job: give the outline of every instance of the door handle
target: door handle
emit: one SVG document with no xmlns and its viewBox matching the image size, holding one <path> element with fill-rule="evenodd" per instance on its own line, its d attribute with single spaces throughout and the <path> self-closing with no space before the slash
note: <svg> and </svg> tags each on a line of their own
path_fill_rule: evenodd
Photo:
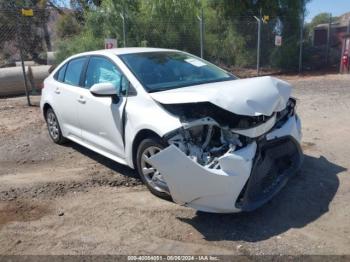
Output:
<svg viewBox="0 0 350 262">
<path fill-rule="evenodd" d="M 81 96 L 76 100 L 80 103 L 85 104 L 86 102 L 86 101 L 83 96 Z"/>
<path fill-rule="evenodd" d="M 61 92 L 59 88 L 56 88 L 54 92 L 57 94 L 61 94 L 59 93 Z"/>
</svg>

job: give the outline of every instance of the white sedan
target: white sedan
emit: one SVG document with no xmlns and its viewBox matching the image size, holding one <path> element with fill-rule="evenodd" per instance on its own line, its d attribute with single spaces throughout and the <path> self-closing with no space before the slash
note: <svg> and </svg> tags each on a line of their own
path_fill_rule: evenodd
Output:
<svg viewBox="0 0 350 262">
<path fill-rule="evenodd" d="M 84 53 L 72 56 L 60 64 L 44 82 L 41 101 L 41 109 L 46 120 L 50 136 L 54 142 L 60 144 L 69 139 L 113 160 L 136 169 L 143 181 L 153 194 L 202 211 L 226 213 L 253 210 L 270 200 L 286 183 L 289 178 L 298 170 L 302 162 L 302 152 L 300 147 L 301 133 L 301 123 L 295 111 L 296 100 L 291 97 L 291 85 L 281 80 L 270 77 L 260 77 L 242 80 L 206 61 L 190 54 L 176 50 L 149 48 L 119 48 Z"/>
</svg>

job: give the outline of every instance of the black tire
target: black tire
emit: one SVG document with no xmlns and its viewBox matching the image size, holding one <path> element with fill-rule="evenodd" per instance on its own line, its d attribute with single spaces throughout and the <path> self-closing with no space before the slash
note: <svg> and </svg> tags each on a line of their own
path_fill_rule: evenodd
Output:
<svg viewBox="0 0 350 262">
<path fill-rule="evenodd" d="M 142 157 L 145 152 L 149 149 L 155 148 L 159 148 L 160 150 L 165 149 L 166 145 L 159 137 L 153 136 L 152 136 L 141 141 L 141 142 L 138 147 L 136 158 L 136 165 L 138 173 L 143 182 L 147 187 L 150 191 L 153 194 L 163 199 L 169 200 L 171 201 L 172 199 L 166 186 L 164 187 L 154 184 L 153 179 L 151 182 L 149 177 L 148 176 L 144 174 L 143 169 L 144 165 L 141 163 L 143 162 Z M 158 182 L 159 183 L 162 185 L 162 183 Z M 147 165 L 151 166 L 150 164 Z"/>
<path fill-rule="evenodd" d="M 52 108 L 48 108 L 46 112 L 45 117 L 50 137 L 54 143 L 59 144 L 63 144 L 67 142 L 67 138 L 63 137 L 59 123 L 56 115 Z"/>
</svg>

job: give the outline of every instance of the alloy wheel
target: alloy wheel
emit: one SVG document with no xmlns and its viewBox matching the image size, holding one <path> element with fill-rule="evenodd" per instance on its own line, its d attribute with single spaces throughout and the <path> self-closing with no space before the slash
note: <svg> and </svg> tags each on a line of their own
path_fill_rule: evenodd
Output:
<svg viewBox="0 0 350 262">
<path fill-rule="evenodd" d="M 150 163 L 149 158 L 158 153 L 161 151 L 161 148 L 154 146 L 150 146 L 145 149 L 142 153 L 141 160 L 141 170 L 144 177 L 147 181 L 150 186 L 156 190 L 160 192 L 164 192 L 169 193 L 169 191 L 165 181 L 163 177 L 159 171 Z"/>
</svg>

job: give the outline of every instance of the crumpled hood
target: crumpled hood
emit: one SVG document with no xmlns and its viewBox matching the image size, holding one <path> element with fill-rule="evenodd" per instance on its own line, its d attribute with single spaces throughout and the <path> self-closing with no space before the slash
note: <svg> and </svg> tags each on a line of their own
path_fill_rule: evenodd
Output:
<svg viewBox="0 0 350 262">
<path fill-rule="evenodd" d="M 273 112 L 280 111 L 284 109 L 291 93 L 291 85 L 286 82 L 273 77 L 266 76 L 264 77 L 260 77 L 220 82 L 180 88 L 171 90 L 153 93 L 150 93 L 151 97 L 160 103 L 165 104 L 177 104 L 188 103 L 209 102 L 224 109 L 236 114 L 252 116 L 265 115 L 270 116 Z"/>
</svg>

